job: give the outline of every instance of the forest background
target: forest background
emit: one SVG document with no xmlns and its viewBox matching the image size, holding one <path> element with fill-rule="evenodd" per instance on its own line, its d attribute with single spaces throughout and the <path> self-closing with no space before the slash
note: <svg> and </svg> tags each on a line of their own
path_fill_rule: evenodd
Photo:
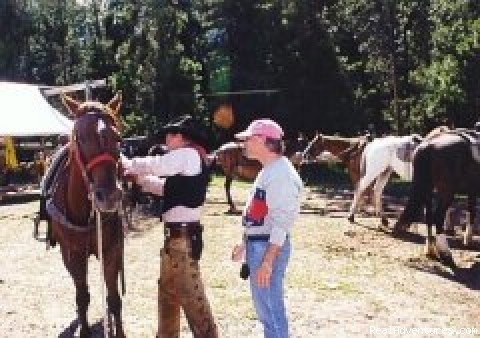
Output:
<svg viewBox="0 0 480 338">
<path fill-rule="evenodd" d="M 124 97 L 123 119 L 125 135 L 154 135 L 160 126 L 173 117 L 187 113 L 197 116 L 223 138 L 245 126 L 253 118 L 270 117 L 279 121 L 290 135 L 319 131 L 344 135 L 358 135 L 368 130 L 376 135 L 391 134 L 423 133 L 441 124 L 470 128 L 477 121 L 480 110 L 480 2 L 476 0 L 162 0 L 112 0 L 108 1 L 52 0 L 0 0 L 0 80 L 54 86 L 107 78 L 109 89 L 97 91 L 98 98 L 105 101 L 115 90 L 122 90 Z M 237 122 L 229 132 L 221 131 L 211 124 L 213 112 L 224 104 L 231 105 Z"/>
</svg>

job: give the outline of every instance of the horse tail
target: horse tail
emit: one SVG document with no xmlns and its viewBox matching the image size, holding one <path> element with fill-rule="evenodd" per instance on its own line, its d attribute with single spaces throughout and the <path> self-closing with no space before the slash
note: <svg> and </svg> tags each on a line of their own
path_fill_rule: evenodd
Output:
<svg viewBox="0 0 480 338">
<path fill-rule="evenodd" d="M 433 186 L 431 174 L 432 149 L 431 145 L 428 143 L 421 144 L 414 153 L 413 166 L 413 178 L 408 201 L 406 206 L 399 219 L 397 225 L 405 228 L 414 221 L 418 219 L 427 203 L 427 198 L 431 198 Z"/>
</svg>

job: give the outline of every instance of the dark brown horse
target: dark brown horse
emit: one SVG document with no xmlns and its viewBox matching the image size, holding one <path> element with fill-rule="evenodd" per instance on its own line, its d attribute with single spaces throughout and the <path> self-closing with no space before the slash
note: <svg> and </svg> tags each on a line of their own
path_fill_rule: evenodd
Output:
<svg viewBox="0 0 480 338">
<path fill-rule="evenodd" d="M 210 165 L 215 165 L 220 167 L 225 176 L 225 188 L 227 200 L 229 207 L 228 213 L 236 213 L 238 212 L 232 199 L 230 190 L 233 179 L 238 178 L 250 181 L 254 180 L 258 173 L 261 169 L 261 165 L 259 161 L 249 159 L 244 156 L 244 147 L 242 143 L 238 142 L 230 142 L 223 145 L 218 149 L 209 155 Z"/>
<path fill-rule="evenodd" d="M 225 144 L 208 156 L 211 166 L 215 165 L 220 167 L 225 176 L 225 188 L 227 200 L 229 207 L 228 213 L 238 213 L 232 198 L 231 195 L 231 185 L 234 178 L 238 178 L 249 181 L 253 181 L 262 167 L 260 162 L 246 158 L 244 154 L 244 145 L 240 142 L 230 142 Z M 295 152 L 295 145 L 288 145 L 287 143 L 286 155 L 289 156 L 290 160 L 297 169 L 297 171 L 301 161 L 301 154 Z"/>
<path fill-rule="evenodd" d="M 305 158 L 314 157 L 318 157 L 322 152 L 327 151 L 337 157 L 347 168 L 353 188 L 356 188 L 360 178 L 360 163 L 363 150 L 369 139 L 365 136 L 346 138 L 344 137 L 332 136 L 317 134 L 304 150 L 303 155 Z"/>
<path fill-rule="evenodd" d="M 81 337 L 88 337 L 90 332 L 87 320 L 87 310 L 90 299 L 87 282 L 87 266 L 88 258 L 92 253 L 98 257 L 95 214 L 101 215 L 102 229 L 102 243 L 104 262 L 103 268 L 107 290 L 107 300 L 110 324 L 112 315 L 115 326 L 110 325 L 110 334 L 120 337 L 125 337 L 121 320 L 121 300 L 118 288 L 118 277 L 123 264 L 123 231 L 120 218 L 118 213 L 122 195 L 117 178 L 120 136 L 118 130 L 117 117 L 121 102 L 121 98 L 118 93 L 106 106 L 97 102 L 80 103 L 73 99 L 65 96 L 63 98 L 64 103 L 75 118 L 69 150 L 67 163 L 59 168 L 58 175 L 54 183 L 56 187 L 52 195 L 52 200 L 46 205 L 52 220 L 52 240 L 59 243 L 64 264 L 73 279 L 76 290 L 76 300 Z"/>
<path fill-rule="evenodd" d="M 468 245 L 471 241 L 475 214 L 476 198 L 480 189 L 480 163 L 474 159 L 471 144 L 464 135 L 454 130 L 440 133 L 420 144 L 414 155 L 413 164 L 413 182 L 408 202 L 397 222 L 394 229 L 396 233 L 403 232 L 414 221 L 419 218 L 425 206 L 425 222 L 428 228 L 428 234 L 426 244 L 426 251 L 428 256 L 437 256 L 442 262 L 451 267 L 455 267 L 446 239 L 443 228 L 446 211 L 452 204 L 455 193 L 465 193 L 468 197 L 468 211 L 467 224 L 464 235 L 464 244 Z M 438 200 L 434 211 L 432 202 L 434 189 L 437 193 Z M 433 242 L 432 226 L 436 225 L 436 243 Z"/>
</svg>

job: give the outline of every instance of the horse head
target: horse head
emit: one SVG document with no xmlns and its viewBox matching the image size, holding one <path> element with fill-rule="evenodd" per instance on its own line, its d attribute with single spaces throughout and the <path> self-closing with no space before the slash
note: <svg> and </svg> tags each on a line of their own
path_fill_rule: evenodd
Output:
<svg viewBox="0 0 480 338">
<path fill-rule="evenodd" d="M 70 143 L 70 156 L 71 166 L 75 166 L 80 173 L 89 199 L 93 202 L 93 207 L 101 212 L 113 212 L 118 210 L 122 196 L 117 179 L 120 139 L 118 115 L 121 103 L 121 92 L 117 94 L 107 105 L 97 102 L 89 101 L 81 103 L 63 94 L 63 102 L 75 120 Z"/>
</svg>

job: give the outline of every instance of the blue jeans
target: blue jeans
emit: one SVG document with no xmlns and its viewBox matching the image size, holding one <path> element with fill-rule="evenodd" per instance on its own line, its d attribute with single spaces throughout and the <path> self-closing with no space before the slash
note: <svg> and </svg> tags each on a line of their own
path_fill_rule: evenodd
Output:
<svg viewBox="0 0 480 338">
<path fill-rule="evenodd" d="M 246 250 L 246 260 L 250 269 L 250 284 L 253 302 L 258 318 L 264 326 L 264 338 L 288 338 L 288 323 L 285 309 L 283 283 L 285 274 L 291 251 L 290 239 L 287 238 L 279 254 L 274 261 L 272 273 L 269 287 L 265 288 L 258 287 L 255 279 L 256 271 L 260 266 L 266 250 L 269 244 L 268 241 L 247 241 Z"/>
</svg>

